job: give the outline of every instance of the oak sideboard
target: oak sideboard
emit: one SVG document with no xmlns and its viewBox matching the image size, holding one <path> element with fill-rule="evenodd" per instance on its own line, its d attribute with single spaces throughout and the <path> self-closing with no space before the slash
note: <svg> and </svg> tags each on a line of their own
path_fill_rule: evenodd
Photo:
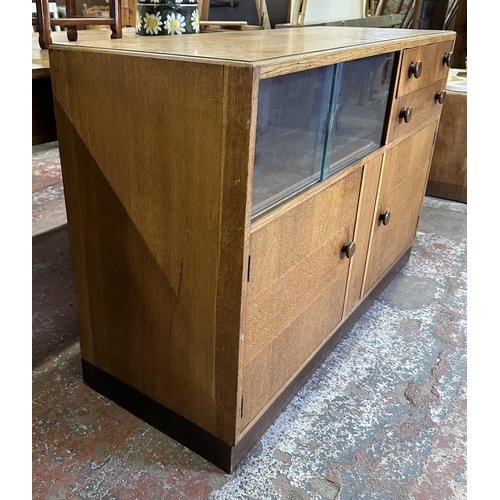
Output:
<svg viewBox="0 0 500 500">
<path fill-rule="evenodd" d="M 428 177 L 455 38 L 455 32 L 381 28 L 303 27 L 305 28 L 61 43 L 50 48 L 50 65 L 73 265 L 84 382 L 228 472 L 239 463 L 320 364 L 410 258 Z"/>
</svg>

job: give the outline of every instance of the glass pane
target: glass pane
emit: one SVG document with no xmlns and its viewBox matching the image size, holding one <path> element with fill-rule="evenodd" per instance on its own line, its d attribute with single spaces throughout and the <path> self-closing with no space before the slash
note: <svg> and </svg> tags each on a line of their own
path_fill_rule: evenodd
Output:
<svg viewBox="0 0 500 500">
<path fill-rule="evenodd" d="M 338 171 L 380 147 L 385 119 L 394 57 L 392 53 L 337 64 L 335 68 L 334 91 L 332 102 L 332 112 L 329 127 L 327 149 L 326 147 L 324 177 L 328 176 Z"/>
<path fill-rule="evenodd" d="M 306 187 L 320 180 L 323 160 L 325 133 L 331 94 L 334 67 L 330 66 L 281 76 L 275 78 L 265 79 L 260 81 L 252 201 L 252 216 L 301 191 Z"/>
</svg>

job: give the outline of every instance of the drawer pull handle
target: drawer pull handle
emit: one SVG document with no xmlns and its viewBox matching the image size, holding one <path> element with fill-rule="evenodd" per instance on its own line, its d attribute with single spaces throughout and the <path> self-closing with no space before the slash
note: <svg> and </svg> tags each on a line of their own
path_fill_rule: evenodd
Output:
<svg viewBox="0 0 500 500">
<path fill-rule="evenodd" d="M 443 104 L 446 98 L 446 90 L 441 90 L 443 91 L 436 92 L 435 96 L 435 100 L 439 102 L 439 104 Z"/>
<path fill-rule="evenodd" d="M 349 243 L 345 243 L 342 248 L 341 252 L 345 254 L 347 258 L 351 258 L 354 254 L 356 249 L 356 244 L 353 242 Z"/>
<path fill-rule="evenodd" d="M 422 72 L 422 61 L 418 60 L 416 63 L 412 61 L 410 64 L 408 73 L 410 79 L 413 75 L 416 79 L 420 77 Z"/>
<path fill-rule="evenodd" d="M 445 65 L 449 67 L 451 67 L 451 63 L 453 52 L 446 53 L 445 51 L 442 61 L 442 65 L 444 66 Z"/>
<path fill-rule="evenodd" d="M 380 225 L 381 222 L 384 226 L 387 226 L 389 224 L 391 217 L 391 213 L 388 209 L 387 211 L 381 213 L 378 220 Z"/>
<path fill-rule="evenodd" d="M 412 113 L 413 111 L 411 106 L 406 107 L 408 108 L 402 108 L 400 112 L 399 117 L 400 121 L 404 120 L 405 123 L 409 123 L 412 117 Z"/>
</svg>

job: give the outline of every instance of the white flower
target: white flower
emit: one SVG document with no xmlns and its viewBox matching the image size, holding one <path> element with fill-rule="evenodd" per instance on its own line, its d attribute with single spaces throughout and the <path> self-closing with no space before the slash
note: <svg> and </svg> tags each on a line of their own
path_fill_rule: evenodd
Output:
<svg viewBox="0 0 500 500">
<path fill-rule="evenodd" d="M 186 31 L 185 27 L 186 25 L 185 21 L 185 17 L 178 13 L 172 13 L 167 15 L 166 26 L 167 26 L 168 34 L 181 34 Z"/>
<path fill-rule="evenodd" d="M 163 31 L 161 27 L 163 24 L 160 13 L 149 15 L 151 14 L 147 13 L 144 19 L 144 26 L 146 33 L 151 34 L 158 34 L 159 31 Z"/>
<path fill-rule="evenodd" d="M 193 29 L 195 33 L 199 33 L 200 29 L 200 25 L 198 9 L 195 9 L 191 16 L 191 24 Z"/>
<path fill-rule="evenodd" d="M 140 16 L 138 11 L 136 11 L 136 31 L 139 31 L 141 27 L 142 22 L 141 20 L 141 16 Z"/>
</svg>

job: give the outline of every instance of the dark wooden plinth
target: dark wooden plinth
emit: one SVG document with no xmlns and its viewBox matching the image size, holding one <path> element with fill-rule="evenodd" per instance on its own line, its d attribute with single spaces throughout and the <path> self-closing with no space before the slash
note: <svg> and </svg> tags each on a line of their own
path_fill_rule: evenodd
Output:
<svg viewBox="0 0 500 500">
<path fill-rule="evenodd" d="M 324 361 L 340 341 L 351 329 L 377 297 L 409 260 L 411 252 L 411 247 L 395 264 L 383 279 L 359 305 L 288 386 L 237 444 L 233 446 L 219 439 L 188 420 L 86 361 L 82 358 L 83 379 L 86 384 L 133 414 L 192 450 L 228 473 L 232 473 L 236 466 L 250 451 L 256 443 L 310 377 Z"/>
</svg>

